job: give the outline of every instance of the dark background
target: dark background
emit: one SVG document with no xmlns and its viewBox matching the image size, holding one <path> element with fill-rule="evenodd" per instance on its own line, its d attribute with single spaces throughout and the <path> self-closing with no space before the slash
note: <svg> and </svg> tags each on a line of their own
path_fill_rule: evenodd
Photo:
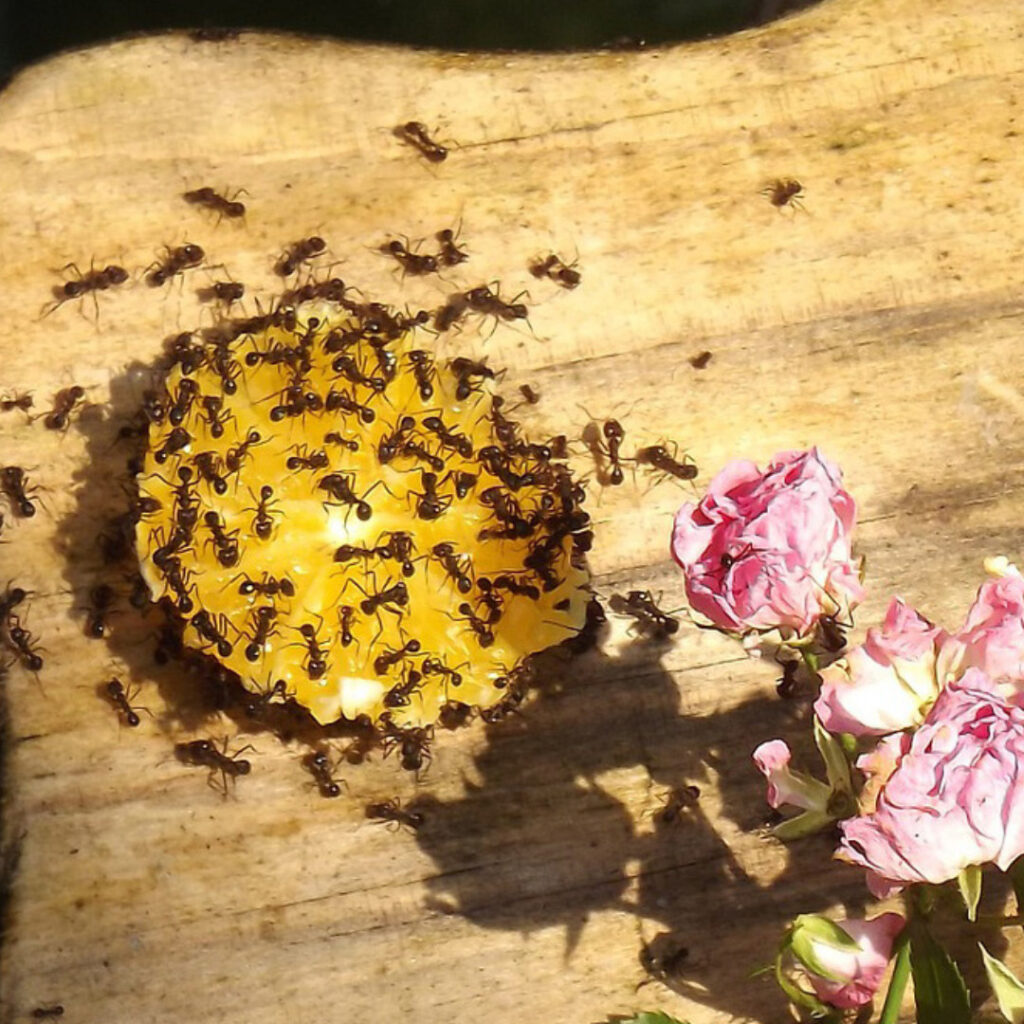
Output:
<svg viewBox="0 0 1024 1024">
<path fill-rule="evenodd" d="M 174 29 L 254 28 L 452 49 L 570 50 L 649 45 L 702 38 L 760 24 L 815 0 L 333 0 L 69 0 L 0 0 L 0 75 L 8 75 L 19 67 L 63 49 L 89 45 L 129 34 Z"/>
</svg>

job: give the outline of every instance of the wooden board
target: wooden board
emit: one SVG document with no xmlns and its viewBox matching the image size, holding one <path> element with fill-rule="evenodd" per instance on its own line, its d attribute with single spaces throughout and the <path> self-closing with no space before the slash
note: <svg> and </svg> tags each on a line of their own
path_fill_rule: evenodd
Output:
<svg viewBox="0 0 1024 1024">
<path fill-rule="evenodd" d="M 1024 226 L 1020 51 L 1024 11 L 1001 0 L 892 0 L 833 0 L 788 21 L 718 41 L 660 51 L 561 56 L 452 55 L 253 34 L 214 44 L 172 34 L 63 55 L 19 74 L 0 97 L 0 386 L 33 390 L 39 408 L 60 388 L 81 383 L 92 405 L 64 435 L 12 413 L 0 415 L 0 461 L 25 465 L 40 488 L 40 514 L 4 528 L 0 576 L 35 591 L 26 620 L 46 648 L 39 678 L 15 668 L 4 684 L 4 1022 L 59 1002 L 68 1022 L 262 1022 L 392 1019 L 592 1022 L 655 1006 L 697 1023 L 785 1020 L 785 1005 L 765 978 L 751 979 L 792 915 L 864 900 L 859 873 L 829 862 L 826 840 L 785 849 L 760 835 L 764 790 L 748 759 L 759 740 L 797 730 L 803 707 L 774 696 L 775 666 L 745 660 L 733 642 L 685 623 L 673 644 L 638 643 L 616 619 L 599 650 L 548 675 L 520 718 L 439 736 L 431 768 L 418 782 L 381 757 L 343 772 L 348 790 L 336 802 L 317 797 L 299 763 L 302 750 L 230 719 L 179 710 L 195 687 L 177 668 L 154 665 L 146 623 L 121 598 L 110 642 L 85 639 L 83 606 L 100 570 L 94 535 L 123 504 L 115 439 L 168 335 L 210 321 L 193 294 L 214 272 L 154 291 L 140 277 L 164 246 L 195 240 L 266 303 L 274 294 L 273 260 L 286 241 L 317 231 L 345 279 L 391 302 L 436 305 L 451 288 L 498 279 L 505 294 L 530 289 L 530 329 L 465 332 L 447 346 L 510 368 L 504 387 L 531 382 L 544 398 L 524 415 L 535 434 L 579 431 L 590 415 L 620 417 L 633 444 L 676 437 L 708 477 L 727 460 L 817 443 L 842 465 L 862 511 L 858 539 L 871 587 L 857 626 L 875 622 L 894 591 L 954 629 L 980 581 L 985 555 L 1021 552 L 1022 408 L 1020 259 Z M 650 587 L 668 608 L 682 604 L 681 580 L 666 554 L 671 515 L 687 491 L 639 479 L 590 494 L 598 531 L 591 562 L 598 593 Z M 403 280 L 374 248 L 394 233 L 420 238 L 459 222 L 473 259 L 445 282 Z M 224 733 L 256 746 L 253 772 L 224 800 L 172 757 L 174 741 Z M 130 286 L 41 315 L 63 264 L 122 263 L 137 275 Z M 663 930 L 691 952 L 670 986 L 641 983 L 640 946 Z M 245 222 L 217 222 L 181 202 L 182 191 L 203 185 L 247 189 Z M 96 690 L 113 673 L 139 683 L 148 715 L 138 730 L 122 729 Z M 363 819 L 365 802 L 398 795 L 427 815 L 420 834 L 392 833 Z M 584 284 L 570 294 L 529 277 L 528 259 L 552 248 L 579 259 Z M 453 150 L 445 164 L 428 164 L 392 136 L 393 126 L 416 117 Z M 698 784 L 700 807 L 672 829 L 653 821 L 667 788 Z M 773 178 L 793 176 L 806 185 L 804 210 L 776 210 L 759 191 Z M 705 349 L 714 354 L 703 371 L 688 360 Z"/>
</svg>

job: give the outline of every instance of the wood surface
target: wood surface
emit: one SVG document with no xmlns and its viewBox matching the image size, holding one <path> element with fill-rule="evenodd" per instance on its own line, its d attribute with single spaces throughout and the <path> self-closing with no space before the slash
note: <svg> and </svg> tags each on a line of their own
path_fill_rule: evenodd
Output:
<svg viewBox="0 0 1024 1024">
<path fill-rule="evenodd" d="M 418 780 L 379 755 L 341 771 L 348 788 L 338 801 L 318 797 L 292 745 L 237 717 L 198 714 L 192 679 L 153 662 L 148 620 L 120 598 L 109 642 L 83 636 L 88 591 L 102 576 L 94 535 L 123 506 L 117 429 L 134 410 L 165 337 L 212 320 L 194 296 L 216 273 L 202 269 L 163 289 L 146 288 L 140 273 L 166 246 L 194 240 L 266 303 L 278 287 L 271 266 L 286 241 L 322 233 L 344 279 L 392 303 L 437 305 L 452 288 L 499 279 L 504 295 L 529 289 L 530 326 L 456 335 L 442 345 L 508 367 L 504 390 L 529 381 L 543 400 L 521 414 L 533 433 L 579 432 L 590 416 L 619 416 L 632 446 L 672 437 L 701 465 L 700 486 L 727 460 L 816 444 L 841 464 L 861 510 L 856 547 L 866 558 L 870 596 L 857 614 L 858 631 L 875 622 L 894 591 L 952 629 L 960 623 L 990 553 L 1020 557 L 1024 396 L 1021 363 L 1024 148 L 1021 137 L 1023 8 L 1003 0 L 832 0 L 787 21 L 708 43 L 644 52 L 533 56 L 440 54 L 255 34 L 213 43 L 166 34 L 63 55 L 19 73 L 0 96 L 0 390 L 31 389 L 39 412 L 58 388 L 85 385 L 91 405 L 63 435 L 12 412 L 0 414 L 0 462 L 24 465 L 41 490 L 38 516 L 6 524 L 0 546 L 0 578 L 34 590 L 26 620 L 46 649 L 39 677 L 14 667 L 3 685 L 3 1022 L 59 1002 L 69 1023 L 493 1021 L 588 1024 L 655 1006 L 698 1024 L 789 1019 L 769 979 L 751 977 L 795 913 L 863 905 L 860 873 L 830 861 L 827 838 L 785 848 L 763 836 L 763 787 L 748 758 L 760 740 L 805 733 L 806 703 L 775 696 L 776 666 L 746 659 L 734 642 L 685 621 L 673 643 L 644 643 L 614 617 L 597 651 L 549 669 L 520 717 L 437 736 L 432 765 Z M 598 532 L 590 561 L 598 594 L 649 587 L 669 609 L 683 605 L 681 580 L 666 551 L 672 513 L 691 491 L 638 476 L 619 488 L 589 487 Z M 473 259 L 445 281 L 403 279 L 374 248 L 396 233 L 420 239 L 458 222 Z M 172 756 L 177 740 L 226 734 L 256 748 L 253 771 L 224 799 Z M 42 314 L 69 260 L 84 268 L 120 262 L 136 275 L 124 288 Z M 245 222 L 217 221 L 181 202 L 182 191 L 204 185 L 247 190 Z M 665 931 L 690 954 L 671 979 L 642 986 L 641 945 Z M 584 283 L 571 293 L 529 277 L 527 261 L 551 249 L 578 259 Z M 392 832 L 363 818 L 364 804 L 394 795 L 426 814 L 420 833 Z M 96 689 L 113 674 L 140 684 L 143 725 L 124 729 Z M 392 127 L 415 117 L 452 149 L 445 164 L 429 164 L 393 137 Z M 670 786 L 699 785 L 700 805 L 671 828 L 654 821 Z M 760 189 L 780 176 L 805 184 L 804 209 L 774 209 Z M 702 371 L 688 360 L 706 349 L 714 355 Z"/>
</svg>

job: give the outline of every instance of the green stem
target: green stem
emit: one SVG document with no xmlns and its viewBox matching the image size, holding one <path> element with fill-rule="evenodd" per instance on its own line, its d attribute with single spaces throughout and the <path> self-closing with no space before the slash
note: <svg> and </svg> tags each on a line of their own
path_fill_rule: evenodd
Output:
<svg viewBox="0 0 1024 1024">
<path fill-rule="evenodd" d="M 896 954 L 895 963 L 889 987 L 879 1020 L 877 1024 L 897 1024 L 906 986 L 910 973 L 910 950 L 909 927 L 905 927 L 896 942 Z"/>
</svg>

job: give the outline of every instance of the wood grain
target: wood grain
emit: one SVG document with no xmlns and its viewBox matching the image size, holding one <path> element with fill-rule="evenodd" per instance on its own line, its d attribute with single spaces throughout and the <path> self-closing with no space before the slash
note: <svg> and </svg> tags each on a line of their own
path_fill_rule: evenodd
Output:
<svg viewBox="0 0 1024 1024">
<path fill-rule="evenodd" d="M 453 287 L 497 279 L 506 294 L 529 289 L 530 329 L 458 335 L 444 345 L 508 367 L 507 391 L 528 380 L 544 398 L 524 414 L 535 434 L 579 431 L 590 415 L 619 415 L 633 444 L 676 437 L 709 477 L 724 461 L 817 443 L 842 465 L 859 505 L 870 596 L 857 617 L 863 630 L 896 591 L 951 628 L 960 623 L 989 553 L 1020 554 L 1024 440 L 1020 358 L 1024 156 L 1020 141 L 1022 9 L 998 0 L 891 0 L 833 0 L 788 21 L 721 40 L 659 51 L 540 57 L 417 53 L 259 34 L 213 44 L 168 34 L 64 55 L 20 73 L 0 97 L 0 386 L 33 390 L 39 407 L 69 383 L 86 385 L 91 406 L 63 436 L 10 412 L 0 416 L 0 460 L 26 466 L 42 490 L 40 515 L 4 528 L 0 576 L 35 590 L 27 620 L 47 649 L 39 678 L 15 668 L 4 684 L 4 1021 L 24 1020 L 34 1006 L 61 1002 L 68 1022 L 446 1021 L 594 1021 L 655 1005 L 698 1024 L 787 1019 L 768 980 L 752 977 L 792 915 L 864 899 L 859 874 L 829 861 L 826 839 L 786 849 L 761 837 L 762 789 L 748 756 L 761 739 L 798 732 L 805 706 L 776 698 L 773 666 L 746 660 L 732 642 L 686 623 L 671 645 L 640 643 L 615 619 L 598 652 L 550 669 L 521 718 L 439 737 L 431 769 L 417 782 L 380 758 L 343 771 L 348 789 L 337 802 L 318 798 L 298 762 L 302 750 L 230 719 L 197 715 L 193 681 L 152 661 L 148 629 L 122 600 L 110 643 L 85 639 L 83 605 L 100 569 L 93 538 L 121 502 L 116 429 L 134 409 L 164 337 L 210 320 L 193 295 L 213 272 L 154 291 L 139 276 L 165 246 L 196 240 L 266 302 L 274 295 L 273 260 L 287 240 L 322 233 L 344 279 L 389 302 L 436 305 Z M 689 492 L 637 478 L 618 489 L 591 488 L 598 533 L 591 563 L 599 593 L 644 586 L 679 607 L 683 588 L 666 552 L 670 515 Z M 473 259 L 450 282 L 402 280 L 374 248 L 396 232 L 419 238 L 459 222 Z M 175 740 L 226 733 L 258 748 L 253 771 L 225 801 L 171 756 Z M 122 290 L 41 315 L 64 263 L 122 262 L 137 278 Z M 641 987 L 640 944 L 665 930 L 691 951 L 673 984 Z M 217 222 L 181 202 L 182 191 L 204 185 L 247 189 L 245 222 Z M 140 683 L 148 716 L 138 730 L 121 729 L 96 689 L 112 673 Z M 526 263 L 550 248 L 579 259 L 584 284 L 571 294 L 533 280 Z M 364 803 L 398 794 L 428 818 L 416 837 L 364 821 Z M 390 131 L 416 117 L 453 150 L 443 165 L 424 163 Z M 652 821 L 668 786 L 698 784 L 700 807 L 674 829 Z M 759 192 L 772 178 L 793 176 L 806 185 L 804 210 L 775 210 Z M 705 349 L 714 357 L 700 372 L 687 360 Z"/>
</svg>

